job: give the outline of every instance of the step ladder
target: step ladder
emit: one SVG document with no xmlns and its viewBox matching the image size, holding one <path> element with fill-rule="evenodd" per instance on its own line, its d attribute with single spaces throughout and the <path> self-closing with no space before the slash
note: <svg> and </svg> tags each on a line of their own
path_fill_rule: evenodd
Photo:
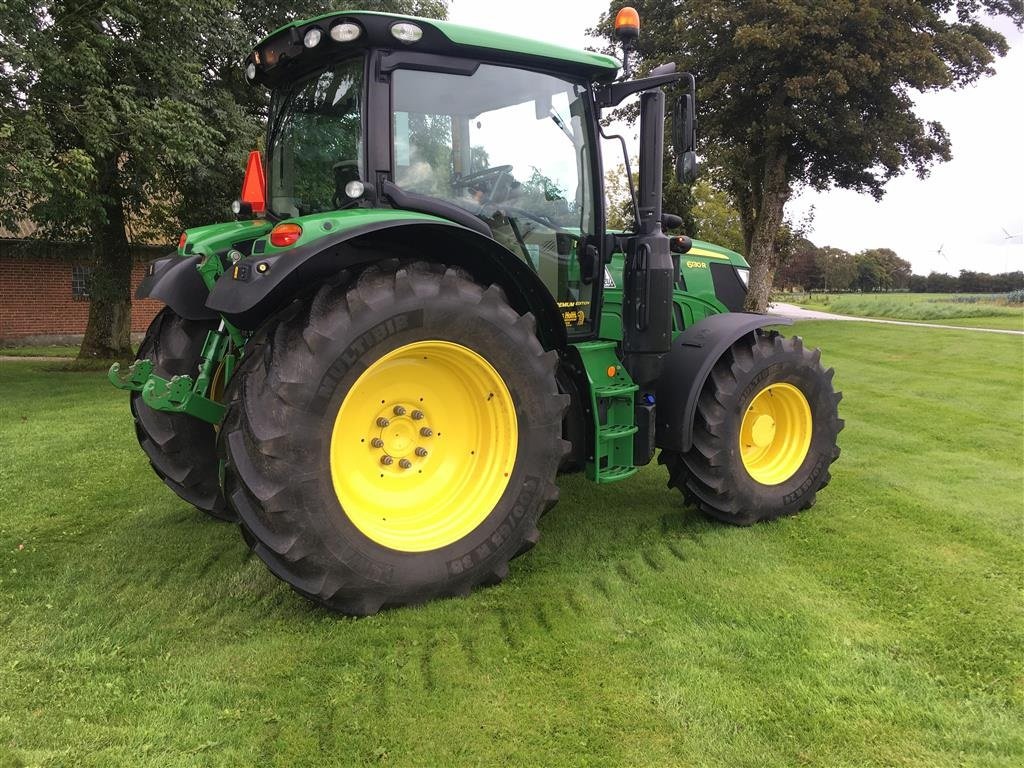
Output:
<svg viewBox="0 0 1024 768">
<path fill-rule="evenodd" d="M 591 407 L 594 419 L 594 454 L 587 459 L 586 472 L 588 479 L 600 483 L 616 482 L 630 477 L 638 471 L 633 459 L 633 441 L 638 429 L 635 423 L 634 402 L 638 387 L 633 382 L 615 353 L 616 343 L 599 341 L 576 344 L 590 383 Z"/>
</svg>

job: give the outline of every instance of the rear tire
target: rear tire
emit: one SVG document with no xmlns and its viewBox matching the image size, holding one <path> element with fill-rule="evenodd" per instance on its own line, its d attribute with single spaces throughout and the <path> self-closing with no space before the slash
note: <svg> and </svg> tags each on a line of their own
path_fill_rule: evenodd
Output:
<svg viewBox="0 0 1024 768">
<path fill-rule="evenodd" d="M 389 268 L 369 268 L 352 284 L 325 285 L 310 300 L 295 303 L 261 330 L 262 344 L 246 358 L 227 389 L 227 410 L 219 438 L 225 465 L 225 490 L 255 551 L 272 572 L 304 596 L 332 610 L 354 615 L 370 615 L 383 608 L 466 594 L 478 585 L 497 583 L 507 575 L 509 561 L 538 541 L 537 519 L 557 500 L 556 470 L 567 447 L 561 437 L 561 419 L 568 398 L 559 394 L 555 378 L 556 352 L 545 352 L 536 338 L 533 317 L 512 311 L 498 286 L 483 289 L 461 272 L 438 265 L 412 264 L 400 267 L 395 261 Z"/>
<path fill-rule="evenodd" d="M 220 489 L 214 425 L 186 414 L 155 411 L 146 405 L 140 393 L 132 392 L 130 401 L 137 437 L 155 472 L 179 497 L 217 519 L 231 521 L 237 519 L 226 503 Z M 139 349 L 138 359 L 147 358 L 154 363 L 154 373 L 166 378 L 176 375 L 196 375 L 203 345 L 209 331 L 216 328 L 216 321 L 188 321 L 166 306 L 153 320 Z"/>
<path fill-rule="evenodd" d="M 709 516 L 731 524 L 746 526 L 796 513 L 813 505 L 817 494 L 830 480 L 829 468 L 841 452 L 835 441 L 843 425 L 836 408 L 842 397 L 832 387 L 833 370 L 820 366 L 820 349 L 806 350 L 799 336 L 788 340 L 775 332 L 756 332 L 739 340 L 717 361 L 700 395 L 693 427 L 693 445 L 687 453 L 663 450 L 658 461 L 669 469 L 669 486 L 680 490 L 687 501 Z"/>
</svg>

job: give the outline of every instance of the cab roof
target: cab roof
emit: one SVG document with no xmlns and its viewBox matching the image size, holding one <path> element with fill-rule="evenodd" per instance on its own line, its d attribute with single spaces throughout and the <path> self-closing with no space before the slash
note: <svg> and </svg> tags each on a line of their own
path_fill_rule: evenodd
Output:
<svg viewBox="0 0 1024 768">
<path fill-rule="evenodd" d="M 360 50 L 372 47 L 482 60 L 533 68 L 599 82 L 611 82 L 619 70 L 619 62 L 608 55 L 579 50 L 494 31 L 473 28 L 440 20 L 361 10 L 334 12 L 284 25 L 259 42 L 245 61 L 256 65 L 256 76 L 251 80 L 273 87 Z M 337 43 L 329 36 L 330 27 L 345 22 L 356 23 L 361 29 L 361 34 L 351 42 Z M 391 27 L 398 22 L 412 23 L 424 31 L 420 40 L 409 43 L 401 42 L 392 35 Z M 319 44 L 310 50 L 303 45 L 304 36 L 311 28 L 320 28 L 322 35 Z"/>
</svg>

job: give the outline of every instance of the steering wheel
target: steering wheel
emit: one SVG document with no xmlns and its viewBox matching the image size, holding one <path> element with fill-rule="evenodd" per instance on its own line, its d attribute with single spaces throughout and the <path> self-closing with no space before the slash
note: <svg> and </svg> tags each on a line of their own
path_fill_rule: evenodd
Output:
<svg viewBox="0 0 1024 768">
<path fill-rule="evenodd" d="M 461 177 L 453 177 L 452 184 L 454 188 L 464 188 L 475 182 L 481 182 L 489 179 L 488 191 L 482 203 L 489 203 L 493 201 L 496 192 L 500 186 L 499 182 L 506 175 L 511 177 L 512 165 L 499 165 L 501 166 L 488 167 Z"/>
</svg>

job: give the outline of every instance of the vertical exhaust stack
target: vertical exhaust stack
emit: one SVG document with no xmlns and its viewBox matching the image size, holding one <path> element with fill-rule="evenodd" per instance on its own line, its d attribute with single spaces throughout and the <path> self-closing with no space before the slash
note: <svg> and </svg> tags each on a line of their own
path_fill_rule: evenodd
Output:
<svg viewBox="0 0 1024 768">
<path fill-rule="evenodd" d="M 623 352 L 624 364 L 634 380 L 643 388 L 651 388 L 660 375 L 662 359 L 671 347 L 672 317 L 672 294 L 675 271 L 670 250 L 670 240 L 662 231 L 662 206 L 665 99 L 664 92 L 656 87 L 640 94 L 641 133 L 638 217 L 635 236 L 628 238 L 624 274 L 623 319 Z M 615 20 L 616 33 L 623 45 L 623 68 L 628 74 L 628 59 L 630 48 L 639 35 L 639 17 L 634 8 L 622 8 Z M 655 70 L 654 74 L 669 74 L 665 71 Z"/>
</svg>

